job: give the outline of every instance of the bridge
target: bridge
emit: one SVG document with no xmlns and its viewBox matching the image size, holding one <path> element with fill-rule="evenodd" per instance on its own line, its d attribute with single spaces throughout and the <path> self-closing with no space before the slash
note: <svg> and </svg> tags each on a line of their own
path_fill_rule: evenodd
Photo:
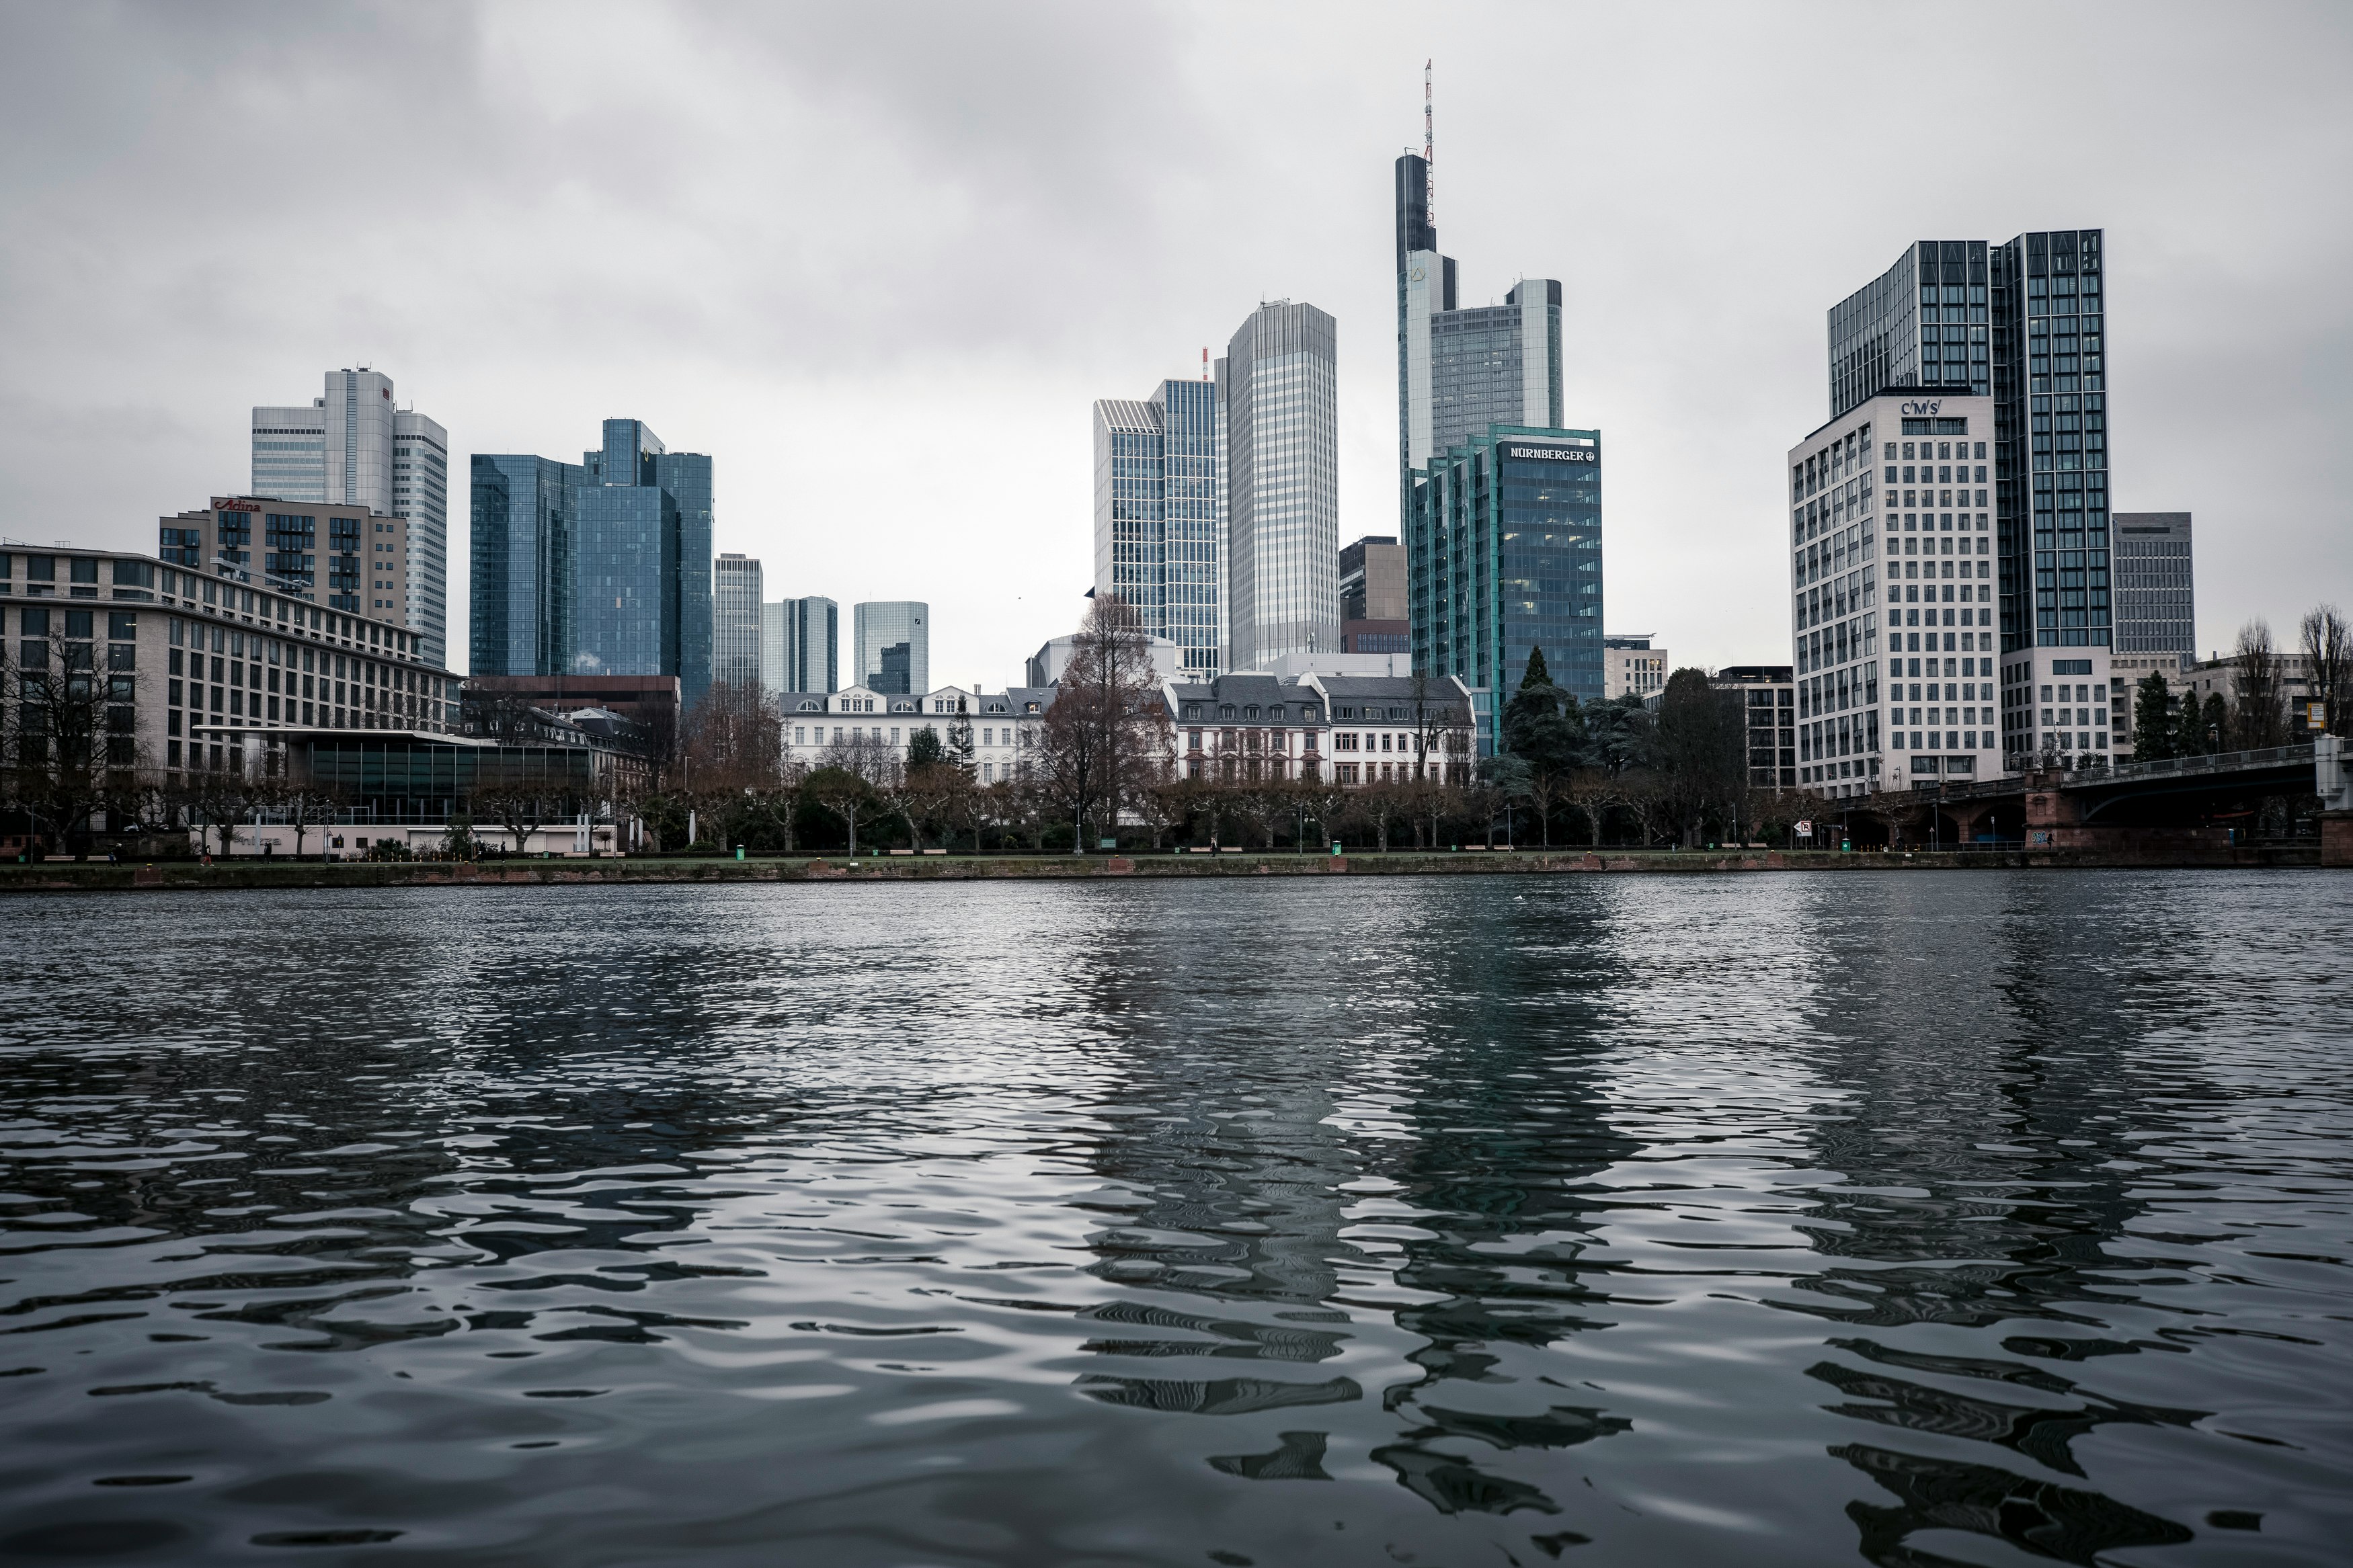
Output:
<svg viewBox="0 0 2353 1568">
<path fill-rule="evenodd" d="M 2318 795 L 2323 807 L 2324 841 L 2337 840 L 2353 856 L 2353 777 L 2349 777 L 2344 740 L 2322 735 L 2312 741 L 2277 747 L 2075 770 L 2031 768 L 2019 775 L 1979 783 L 1921 783 L 1907 794 L 1890 792 L 1871 797 L 1867 810 L 1907 843 L 1966 843 L 1983 838 L 2054 848 L 2189 847 L 2228 841 L 2228 829 L 2214 819 L 2251 815 L 2266 797 Z"/>
</svg>

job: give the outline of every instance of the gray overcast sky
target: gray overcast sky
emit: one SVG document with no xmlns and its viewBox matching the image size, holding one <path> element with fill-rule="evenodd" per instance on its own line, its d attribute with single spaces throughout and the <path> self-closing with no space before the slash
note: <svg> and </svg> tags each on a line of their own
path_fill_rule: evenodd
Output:
<svg viewBox="0 0 2353 1568">
<path fill-rule="evenodd" d="M 763 557 L 770 593 L 930 601 L 934 679 L 1005 684 L 1037 644 L 1075 622 L 1091 573 L 1089 403 L 1194 373 L 1261 298 L 1310 300 L 1340 321 L 1343 539 L 1397 531 L 1390 161 L 1420 136 L 1420 65 L 1436 57 L 1438 225 L 1472 303 L 1534 275 L 1565 283 L 1568 423 L 1604 432 L 1608 626 L 1664 637 L 1681 663 L 1786 660 L 1780 456 L 1825 416 L 1824 310 L 1918 240 L 2093 225 L 2107 230 L 2116 506 L 2197 513 L 2201 644 L 2262 613 L 2283 633 L 2319 597 L 2353 607 L 2343 449 L 2352 422 L 2353 11 L 2340 5 L 1170 6 L 37 4 L 0 0 L 0 533 L 153 549 L 156 517 L 248 486 L 249 405 L 315 397 L 326 368 L 371 363 L 452 434 L 452 638 L 462 668 L 467 456 L 521 450 L 576 458 L 606 416 L 629 415 L 716 462 L 718 547 Z"/>
</svg>

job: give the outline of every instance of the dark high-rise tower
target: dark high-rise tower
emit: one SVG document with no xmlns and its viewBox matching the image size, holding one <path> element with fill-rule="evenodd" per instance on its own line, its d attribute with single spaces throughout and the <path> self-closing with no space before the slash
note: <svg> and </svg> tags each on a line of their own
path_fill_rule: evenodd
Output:
<svg viewBox="0 0 2353 1568">
<path fill-rule="evenodd" d="M 2002 646 L 2006 651 L 2033 647 L 2111 648 L 2113 635 L 2105 344 L 2104 232 L 2089 229 L 2025 233 L 1999 247 L 1992 258 L 1997 510 L 2003 559 Z"/>
<path fill-rule="evenodd" d="M 702 454 L 670 453 L 640 420 L 605 420 L 602 444 L 575 467 L 523 455 L 481 455 L 473 458 L 473 607 L 475 670 L 483 674 L 677 675 L 686 702 L 699 700 L 712 678 L 712 458 Z"/>
</svg>

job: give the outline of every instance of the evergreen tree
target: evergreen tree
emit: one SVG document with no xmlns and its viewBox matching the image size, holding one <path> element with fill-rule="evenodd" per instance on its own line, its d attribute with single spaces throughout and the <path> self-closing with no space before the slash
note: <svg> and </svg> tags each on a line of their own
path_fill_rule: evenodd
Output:
<svg viewBox="0 0 2353 1568">
<path fill-rule="evenodd" d="M 1533 648 L 1521 684 L 1505 704 L 1502 727 L 1504 750 L 1522 759 L 1534 773 L 1560 773 L 1575 763 L 1578 738 L 1563 711 L 1564 700 L 1573 706 L 1576 700 L 1551 681 L 1540 647 Z"/>
<path fill-rule="evenodd" d="M 911 771 L 923 767 L 939 764 L 948 758 L 936 730 L 929 727 L 914 729 L 911 735 L 906 756 L 906 767 Z"/>
<path fill-rule="evenodd" d="M 2174 755 L 2175 727 L 2169 689 L 2163 675 L 2152 671 L 2138 683 L 2134 728 L 2135 761 L 2159 761 Z"/>
<path fill-rule="evenodd" d="M 2224 750 L 2229 731 L 2229 713 L 2224 699 L 2220 693 L 2211 693 L 2204 700 L 2201 721 L 2202 742 L 2200 750 L 2207 754 L 2218 754 Z"/>
</svg>

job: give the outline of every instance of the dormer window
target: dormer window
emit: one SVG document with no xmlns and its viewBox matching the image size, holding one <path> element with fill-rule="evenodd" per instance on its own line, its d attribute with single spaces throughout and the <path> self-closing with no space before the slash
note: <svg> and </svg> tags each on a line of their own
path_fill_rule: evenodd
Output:
<svg viewBox="0 0 2353 1568">
<path fill-rule="evenodd" d="M 1231 704 L 1225 704 L 1220 707 L 1220 720 L 1230 721 L 1236 718 L 1237 714 L 1235 706 Z"/>
<path fill-rule="evenodd" d="M 805 700 L 798 704 L 798 711 L 806 713 L 811 713 L 822 710 L 820 702 L 811 700 Z"/>
</svg>

